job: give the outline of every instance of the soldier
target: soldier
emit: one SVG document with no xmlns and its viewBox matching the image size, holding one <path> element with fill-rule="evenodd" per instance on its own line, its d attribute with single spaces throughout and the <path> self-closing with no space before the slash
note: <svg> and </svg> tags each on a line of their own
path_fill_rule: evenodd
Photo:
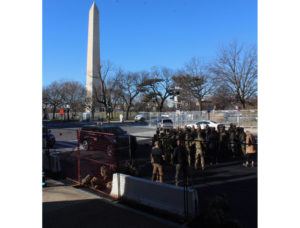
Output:
<svg viewBox="0 0 300 228">
<path fill-rule="evenodd" d="M 198 134 L 198 136 L 197 137 L 193 143 L 194 144 L 196 149 L 195 160 L 195 169 L 198 169 L 199 160 L 200 158 L 201 164 L 202 171 L 204 171 L 205 167 L 204 153 L 203 146 L 204 140 L 201 135 L 202 134 Z"/>
<path fill-rule="evenodd" d="M 197 136 L 197 133 L 195 128 L 194 125 L 193 125 L 191 129 L 191 136 L 194 140 Z"/>
<path fill-rule="evenodd" d="M 203 146 L 204 152 L 204 153 L 207 157 L 209 155 L 208 152 L 207 148 L 208 144 L 208 139 L 207 139 L 209 134 L 210 134 L 211 131 L 209 126 L 207 125 L 206 125 L 204 130 L 202 130 L 202 136 L 204 140 Z"/>
<path fill-rule="evenodd" d="M 186 185 L 187 177 L 186 160 L 186 153 L 185 149 L 182 145 L 182 142 L 179 140 L 176 141 L 177 145 L 176 148 L 174 150 L 173 154 L 175 166 L 176 167 L 175 182 L 176 185 L 179 185 L 179 175 L 181 170 L 183 171 L 184 181 Z"/>
<path fill-rule="evenodd" d="M 230 127 L 228 130 L 229 138 L 229 150 L 232 157 L 234 160 L 236 157 L 236 129 L 235 124 L 234 126 L 231 122 Z"/>
<path fill-rule="evenodd" d="M 248 131 L 246 131 L 246 161 L 243 165 L 247 168 L 251 161 L 251 167 L 253 168 L 255 164 L 255 157 L 256 153 L 255 144 L 256 144 L 254 136 Z"/>
<path fill-rule="evenodd" d="M 220 130 L 219 136 L 218 139 L 219 139 L 218 142 L 218 154 L 222 160 L 223 159 L 224 159 L 226 155 L 226 145 L 227 147 L 226 141 L 227 136 L 225 130 L 225 126 L 223 126 Z"/>
<path fill-rule="evenodd" d="M 246 155 L 246 133 L 244 132 L 244 128 L 240 128 L 239 140 L 241 147 L 241 152 L 244 159 Z"/>
<path fill-rule="evenodd" d="M 166 162 L 167 160 L 170 164 L 171 162 L 171 155 L 173 150 L 172 149 L 172 143 L 171 136 L 172 138 L 172 134 L 169 130 L 169 132 L 165 137 L 165 143 L 164 147 L 166 159 Z"/>
<path fill-rule="evenodd" d="M 160 131 L 158 127 L 156 130 L 156 135 L 155 133 L 152 139 L 152 146 L 154 146 L 154 142 L 156 141 L 159 141 Z"/>
<path fill-rule="evenodd" d="M 106 166 L 101 166 L 100 169 L 100 173 L 99 177 L 92 177 L 89 173 L 82 181 L 82 185 L 87 186 L 98 189 L 104 191 L 110 191 L 112 186 L 112 174 L 110 169 Z"/>
<path fill-rule="evenodd" d="M 176 135 L 174 133 L 171 137 L 170 144 L 171 142 L 171 146 L 170 146 L 172 153 L 171 152 L 171 157 L 170 164 L 173 165 L 174 163 L 174 161 L 173 152 L 177 145 L 176 139 Z"/>
<path fill-rule="evenodd" d="M 242 155 L 242 151 L 241 147 L 240 138 L 241 129 L 242 128 L 238 127 L 236 129 L 235 135 L 236 133 L 235 138 L 236 152 L 236 156 L 238 156 L 238 157 Z"/>
<path fill-rule="evenodd" d="M 162 151 L 159 147 L 159 142 L 157 141 L 156 140 L 155 145 L 152 149 L 150 156 L 153 161 L 153 166 L 152 181 L 159 179 L 159 182 L 163 183 L 163 168 L 162 163 L 163 165 L 163 160 L 165 160 L 165 157 Z M 157 173 L 159 177 L 159 178 L 156 177 Z"/>
<path fill-rule="evenodd" d="M 194 126 L 192 126 L 191 132 L 190 137 L 191 135 L 191 145 L 190 143 L 191 147 L 190 149 L 191 157 L 191 164 L 194 164 L 195 152 L 196 151 L 195 146 L 193 143 L 194 141 L 197 137 L 197 132 Z"/>
<path fill-rule="evenodd" d="M 164 149 L 163 151 L 165 142 L 165 136 L 164 132 L 161 132 L 160 134 L 159 141 L 159 145 L 160 149 L 164 152 Z"/>
<path fill-rule="evenodd" d="M 197 128 L 197 138 L 199 134 L 202 138 L 203 134 L 202 136 L 202 131 L 200 125 L 198 125 Z"/>
<path fill-rule="evenodd" d="M 217 163 L 218 156 L 217 155 L 217 148 L 218 138 L 217 134 L 215 130 L 215 128 L 210 128 L 210 129 L 207 135 L 207 150 L 209 161 L 211 165 L 215 163 Z"/>
<path fill-rule="evenodd" d="M 190 134 L 186 128 L 185 135 L 185 148 L 187 152 L 188 164 L 190 168 L 191 166 L 191 150 L 192 138 Z"/>
</svg>

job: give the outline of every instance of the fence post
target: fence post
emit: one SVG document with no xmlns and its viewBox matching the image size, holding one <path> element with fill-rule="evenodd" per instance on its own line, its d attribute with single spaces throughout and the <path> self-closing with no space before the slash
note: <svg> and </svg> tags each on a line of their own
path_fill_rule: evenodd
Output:
<svg viewBox="0 0 300 228">
<path fill-rule="evenodd" d="M 79 131 L 77 128 L 77 172 L 78 182 L 81 183 L 80 168 L 80 145 L 78 135 L 79 135 Z"/>
<path fill-rule="evenodd" d="M 129 136 L 129 156 L 131 163 L 132 161 L 132 156 L 131 143 L 131 138 L 129 134 L 128 138 Z"/>
</svg>

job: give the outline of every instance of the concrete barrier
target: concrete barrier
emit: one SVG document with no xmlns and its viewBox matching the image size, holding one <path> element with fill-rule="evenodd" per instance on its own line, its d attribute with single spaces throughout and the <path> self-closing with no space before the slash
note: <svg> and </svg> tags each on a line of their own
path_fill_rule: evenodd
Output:
<svg viewBox="0 0 300 228">
<path fill-rule="evenodd" d="M 187 188 L 185 192 L 183 187 L 176 186 L 168 184 L 155 182 L 153 181 L 122 174 L 115 173 L 113 176 L 111 196 L 118 197 L 128 200 L 147 206 L 181 216 L 186 216 L 193 218 L 197 216 L 198 212 L 198 197 L 196 189 Z"/>
</svg>

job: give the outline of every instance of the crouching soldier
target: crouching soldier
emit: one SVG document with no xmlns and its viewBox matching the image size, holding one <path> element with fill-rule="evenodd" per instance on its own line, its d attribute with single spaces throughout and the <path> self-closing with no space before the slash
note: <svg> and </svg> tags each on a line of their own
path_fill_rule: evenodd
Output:
<svg viewBox="0 0 300 228">
<path fill-rule="evenodd" d="M 90 187 L 103 191 L 108 192 L 111 190 L 112 186 L 112 175 L 110 169 L 106 166 L 101 166 L 100 169 L 100 176 L 98 177 L 92 177 L 89 173 L 82 181 L 82 185 Z"/>
</svg>

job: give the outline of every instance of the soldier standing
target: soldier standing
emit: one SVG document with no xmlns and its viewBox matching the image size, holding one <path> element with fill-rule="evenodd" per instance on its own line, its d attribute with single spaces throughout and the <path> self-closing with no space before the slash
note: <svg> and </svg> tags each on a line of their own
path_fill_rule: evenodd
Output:
<svg viewBox="0 0 300 228">
<path fill-rule="evenodd" d="M 227 146 L 226 142 L 226 138 L 227 136 L 225 130 L 225 126 L 223 126 L 220 130 L 219 136 L 218 147 L 218 153 L 221 159 L 224 159 L 226 155 L 226 146 Z"/>
<path fill-rule="evenodd" d="M 202 134 L 198 134 L 198 136 L 197 137 L 193 143 L 194 144 L 196 148 L 195 161 L 195 169 L 198 169 L 199 159 L 201 163 L 202 172 L 203 170 L 204 172 L 205 166 L 204 153 L 203 146 L 204 140 L 201 135 Z"/>
<path fill-rule="evenodd" d="M 169 132 L 165 137 L 165 153 L 166 159 L 170 164 L 172 159 L 171 157 L 173 156 L 171 156 L 172 154 L 172 141 L 171 136 L 172 138 L 172 134 L 169 130 Z"/>
<path fill-rule="evenodd" d="M 239 127 L 237 127 L 236 130 L 235 134 L 236 133 L 235 137 L 236 143 L 235 141 L 236 149 L 236 156 L 239 156 L 237 157 L 241 156 L 242 152 L 241 146 L 240 139 L 241 128 Z"/>
<path fill-rule="evenodd" d="M 165 161 L 165 157 L 163 153 L 159 147 L 159 142 L 157 141 L 156 140 L 155 145 L 152 149 L 151 154 L 151 160 L 153 160 L 153 166 L 152 181 L 158 179 L 156 176 L 158 172 L 159 178 L 159 182 L 163 183 L 163 169 L 162 164 L 164 159 Z"/>
<path fill-rule="evenodd" d="M 186 153 L 185 149 L 182 145 L 182 142 L 179 140 L 177 140 L 177 145 L 175 149 L 173 154 L 175 166 L 176 167 L 175 182 L 176 185 L 179 185 L 179 175 L 182 169 L 184 180 L 187 180 L 186 160 Z"/>
<path fill-rule="evenodd" d="M 247 168 L 251 161 L 251 167 L 253 168 L 255 164 L 255 157 L 256 153 L 255 144 L 256 144 L 254 136 L 248 131 L 246 131 L 246 161 L 243 165 Z"/>
<path fill-rule="evenodd" d="M 215 130 L 215 128 L 211 128 L 207 138 L 208 144 L 207 149 L 210 163 L 212 164 L 216 164 L 218 160 L 217 147 L 218 149 L 218 136 Z"/>
<path fill-rule="evenodd" d="M 235 130 L 236 132 L 235 124 L 234 126 L 231 122 L 230 127 L 228 130 L 229 136 L 229 143 L 230 153 L 233 159 L 235 159 L 236 155 L 236 134 Z"/>
<path fill-rule="evenodd" d="M 246 133 L 244 132 L 244 128 L 240 128 L 239 141 L 241 145 L 241 150 L 243 158 L 245 158 L 246 154 Z"/>
<path fill-rule="evenodd" d="M 187 152 L 188 164 L 190 168 L 191 166 L 191 149 L 192 139 L 190 134 L 186 129 L 185 134 L 185 147 Z"/>
<path fill-rule="evenodd" d="M 154 146 L 154 142 L 157 141 L 159 141 L 160 132 L 158 127 L 156 130 L 156 132 L 153 137 L 152 140 L 152 146 Z"/>
</svg>

